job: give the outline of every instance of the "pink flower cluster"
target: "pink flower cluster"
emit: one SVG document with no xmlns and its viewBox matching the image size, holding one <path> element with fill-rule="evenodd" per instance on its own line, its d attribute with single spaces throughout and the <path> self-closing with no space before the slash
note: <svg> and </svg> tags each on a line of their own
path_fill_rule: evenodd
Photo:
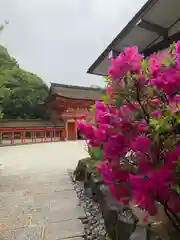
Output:
<svg viewBox="0 0 180 240">
<path fill-rule="evenodd" d="M 131 47 L 129 48 L 125 48 L 124 52 L 120 53 L 120 54 L 116 59 L 112 59 L 112 66 L 109 70 L 109 75 L 113 77 L 113 79 L 120 78 L 124 76 L 128 71 L 132 71 L 137 72 L 141 69 L 141 60 L 143 59 L 143 55 L 139 54 L 138 52 L 138 48 L 136 47 Z"/>
<path fill-rule="evenodd" d="M 150 215 L 155 215 L 157 211 L 155 202 L 166 203 L 173 212 L 180 212 L 180 196 L 177 192 L 173 190 L 172 185 L 180 185 L 179 176 L 179 172 L 177 172 L 177 167 L 180 163 L 180 135 L 178 130 L 180 119 L 178 116 L 180 108 L 180 97 L 179 93 L 180 89 L 180 42 L 178 42 L 173 53 L 167 50 L 161 53 L 154 54 L 146 59 L 138 51 L 137 47 L 126 48 L 117 58 L 112 60 L 112 65 L 109 70 L 111 81 L 108 86 L 107 93 L 110 97 L 112 92 L 122 95 L 120 107 L 112 103 L 111 98 L 109 104 L 99 101 L 96 102 L 94 108 L 94 114 L 92 123 L 87 123 L 79 122 L 79 127 L 82 133 L 86 136 L 89 148 L 100 148 L 103 152 L 101 162 L 98 168 L 102 175 L 105 183 L 108 185 L 113 195 L 120 201 L 127 204 L 132 200 L 136 202 L 139 207 L 148 211 Z"/>
</svg>

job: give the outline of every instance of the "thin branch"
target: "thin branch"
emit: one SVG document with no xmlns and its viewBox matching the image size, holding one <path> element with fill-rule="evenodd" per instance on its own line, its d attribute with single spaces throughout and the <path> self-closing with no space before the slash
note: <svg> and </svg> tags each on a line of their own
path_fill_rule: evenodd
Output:
<svg viewBox="0 0 180 240">
<path fill-rule="evenodd" d="M 140 105 L 143 112 L 145 116 L 146 121 L 149 122 L 149 115 L 141 102 L 140 95 L 140 93 L 138 83 L 136 83 L 136 94 L 137 100 L 139 104 Z"/>
<path fill-rule="evenodd" d="M 167 216 L 172 223 L 173 227 L 179 232 L 180 232 L 180 227 L 179 226 L 176 222 L 171 216 L 168 211 L 166 207 L 164 207 L 164 210 Z"/>
<path fill-rule="evenodd" d="M 164 208 L 164 210 L 168 218 L 172 223 L 173 227 L 179 232 L 180 232 L 180 220 L 176 214 L 170 209 L 167 203 L 169 201 L 164 202 L 158 199 L 158 202 L 161 203 Z"/>
<path fill-rule="evenodd" d="M 179 224 L 180 226 L 180 220 L 176 214 L 171 210 L 167 204 L 166 202 L 165 205 L 166 208 L 171 214 Z"/>
</svg>

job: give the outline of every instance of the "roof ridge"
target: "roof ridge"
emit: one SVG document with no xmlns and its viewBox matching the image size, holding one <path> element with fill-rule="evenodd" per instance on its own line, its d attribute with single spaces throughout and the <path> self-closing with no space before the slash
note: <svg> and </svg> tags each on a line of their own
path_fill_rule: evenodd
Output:
<svg viewBox="0 0 180 240">
<path fill-rule="evenodd" d="M 65 84 L 55 83 L 51 83 L 51 87 L 59 87 L 68 88 L 77 89 L 86 90 L 97 91 L 101 91 L 99 90 L 103 91 L 105 89 L 98 87 L 97 88 L 84 86 L 72 85 Z"/>
</svg>

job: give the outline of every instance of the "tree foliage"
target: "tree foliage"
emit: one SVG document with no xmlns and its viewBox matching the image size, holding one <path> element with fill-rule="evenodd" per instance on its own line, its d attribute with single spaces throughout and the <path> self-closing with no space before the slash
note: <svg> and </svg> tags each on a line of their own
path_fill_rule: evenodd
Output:
<svg viewBox="0 0 180 240">
<path fill-rule="evenodd" d="M 20 118 L 41 119 L 45 119 L 48 117 L 44 109 L 43 104 L 44 100 L 47 96 L 48 92 L 48 88 L 42 80 L 41 78 L 34 74 L 26 71 L 21 68 L 15 59 L 11 57 L 6 49 L 2 46 L 0 46 L 0 103 L 2 110 L 3 114 L 3 118 L 15 119 Z"/>
</svg>

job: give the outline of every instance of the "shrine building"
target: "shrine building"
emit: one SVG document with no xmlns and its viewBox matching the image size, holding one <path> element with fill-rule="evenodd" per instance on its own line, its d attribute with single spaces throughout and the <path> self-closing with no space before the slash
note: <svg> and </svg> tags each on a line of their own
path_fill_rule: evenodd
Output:
<svg viewBox="0 0 180 240">
<path fill-rule="evenodd" d="M 78 139 L 79 134 L 77 125 L 77 121 L 85 119 L 90 109 L 90 106 L 94 104 L 96 100 L 101 100 L 103 95 L 104 89 L 93 87 L 87 87 L 68 85 L 60 84 L 56 83 L 52 83 L 49 91 L 49 95 L 45 101 L 45 107 L 50 117 L 52 123 L 56 123 L 58 121 L 62 121 L 63 127 L 61 134 L 61 140 L 74 140 Z"/>
</svg>

